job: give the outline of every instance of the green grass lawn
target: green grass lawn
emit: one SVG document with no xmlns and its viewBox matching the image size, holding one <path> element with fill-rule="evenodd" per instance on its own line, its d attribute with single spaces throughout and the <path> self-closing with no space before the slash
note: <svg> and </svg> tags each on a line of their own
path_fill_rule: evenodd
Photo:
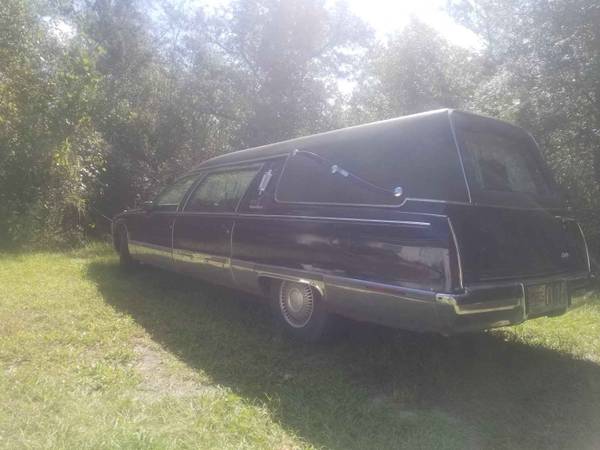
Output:
<svg viewBox="0 0 600 450">
<path fill-rule="evenodd" d="M 0 447 L 7 448 L 330 448 L 334 449 L 401 448 L 544 448 L 600 449 L 600 304 L 599 300 L 558 318 L 539 319 L 514 328 L 449 338 L 427 335 L 415 335 L 362 324 L 347 324 L 339 337 L 321 345 L 304 345 L 289 340 L 273 326 L 267 308 L 244 295 L 147 268 L 128 274 L 120 272 L 116 258 L 108 246 L 99 245 L 68 253 L 38 253 L 0 256 Z"/>
</svg>

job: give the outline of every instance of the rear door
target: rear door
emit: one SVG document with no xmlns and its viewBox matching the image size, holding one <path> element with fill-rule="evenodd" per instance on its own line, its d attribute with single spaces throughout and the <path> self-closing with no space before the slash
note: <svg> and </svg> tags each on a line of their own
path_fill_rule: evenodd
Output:
<svg viewBox="0 0 600 450">
<path fill-rule="evenodd" d="M 248 165 L 234 168 L 220 169 L 207 174 L 191 193 L 183 210 L 178 216 L 175 224 L 173 236 L 173 251 L 176 268 L 181 271 L 215 283 L 228 285 L 232 283 L 232 279 L 230 267 L 231 239 L 238 204 L 260 168 L 260 165 Z"/>
<path fill-rule="evenodd" d="M 532 137 L 522 129 L 502 122 L 467 114 L 453 113 L 453 121 L 471 197 L 471 206 L 456 205 L 450 208 L 449 213 L 459 242 L 465 282 L 473 282 L 583 272 L 588 270 L 587 252 L 583 235 L 579 226 L 574 220 L 564 217 L 561 199 L 556 186 L 540 155 L 536 144 Z"/>
<path fill-rule="evenodd" d="M 577 222 L 542 209 L 533 210 L 490 207 L 453 206 L 449 213 L 459 245 L 461 258 L 463 265 L 463 275 L 465 284 L 487 281 L 541 277 L 562 274 L 582 273 L 588 271 L 587 253 L 582 233 Z"/>
</svg>

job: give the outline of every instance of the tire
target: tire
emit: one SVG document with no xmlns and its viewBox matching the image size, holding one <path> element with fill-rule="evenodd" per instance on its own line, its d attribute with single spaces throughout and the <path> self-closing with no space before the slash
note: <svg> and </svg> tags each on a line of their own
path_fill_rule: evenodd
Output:
<svg viewBox="0 0 600 450">
<path fill-rule="evenodd" d="M 308 284 L 289 281 L 283 281 L 274 285 L 271 298 L 273 311 L 277 320 L 290 335 L 306 342 L 315 342 L 323 338 L 329 329 L 331 318 L 323 303 L 320 295 L 316 289 Z"/>
<path fill-rule="evenodd" d="M 118 234 L 118 244 L 119 262 L 122 269 L 126 270 L 130 270 L 134 268 L 136 264 L 131 255 L 129 251 L 127 231 L 124 227 L 120 227 Z"/>
</svg>

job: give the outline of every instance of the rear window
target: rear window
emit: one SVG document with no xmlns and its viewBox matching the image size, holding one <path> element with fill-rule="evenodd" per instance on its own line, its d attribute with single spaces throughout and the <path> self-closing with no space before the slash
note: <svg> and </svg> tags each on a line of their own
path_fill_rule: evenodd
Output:
<svg viewBox="0 0 600 450">
<path fill-rule="evenodd" d="M 283 202 L 396 206 L 407 197 L 427 199 L 458 201 L 467 201 L 465 183 L 447 114 L 403 120 L 398 122 L 349 131 L 337 138 L 329 137 L 327 143 L 322 140 L 317 144 L 299 148 L 297 153 L 289 158 L 286 164 L 277 189 L 276 199 Z M 399 187 L 403 195 L 395 195 Z"/>
<path fill-rule="evenodd" d="M 456 111 L 451 114 L 462 159 L 473 203 L 484 205 L 530 209 L 563 207 L 563 203 L 559 190 L 543 160 L 534 139 L 522 128 L 494 119 Z"/>
<path fill-rule="evenodd" d="M 475 185 L 481 190 L 525 193 L 543 196 L 548 195 L 549 189 L 536 156 L 537 149 L 532 139 L 524 133 L 520 136 L 512 134 L 502 134 L 485 130 L 459 129 L 462 143 L 463 159 L 470 183 Z"/>
</svg>

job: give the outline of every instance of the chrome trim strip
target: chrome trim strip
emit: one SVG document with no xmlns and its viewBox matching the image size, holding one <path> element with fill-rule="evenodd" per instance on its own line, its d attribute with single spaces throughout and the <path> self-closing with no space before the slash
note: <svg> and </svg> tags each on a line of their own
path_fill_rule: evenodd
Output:
<svg viewBox="0 0 600 450">
<path fill-rule="evenodd" d="M 510 299 L 493 302 L 494 301 L 486 302 L 482 302 L 469 305 L 459 305 L 456 299 L 453 295 L 440 293 L 436 295 L 436 303 L 453 306 L 454 312 L 458 315 L 462 315 L 477 314 L 489 312 L 495 312 L 499 311 L 512 310 L 522 305 L 523 299 L 524 297 L 514 299 Z M 507 302 L 511 300 L 511 304 Z"/>
<path fill-rule="evenodd" d="M 307 284 L 311 286 L 317 290 L 323 299 L 325 299 L 325 284 L 321 281 L 317 281 L 313 279 L 309 278 L 300 277 L 273 272 L 263 271 L 257 271 L 257 277 L 277 278 L 278 279 L 300 283 Z"/>
<path fill-rule="evenodd" d="M 521 297 L 522 317 L 522 321 L 528 320 L 527 319 L 527 310 L 526 291 L 525 284 L 521 282 L 520 284 L 519 282 L 521 289 L 521 293 L 522 297 Z"/>
<path fill-rule="evenodd" d="M 255 163 L 264 162 L 289 156 L 289 152 L 286 151 L 279 154 L 272 155 L 244 160 L 241 160 L 227 163 L 202 165 L 203 163 L 196 167 L 190 170 L 190 174 L 195 172 L 199 172 L 205 170 L 209 170 L 232 166 L 249 163 Z M 211 160 L 210 159 L 205 161 L 205 163 Z M 240 151 L 245 151 L 243 150 L 237 150 Z"/>
<path fill-rule="evenodd" d="M 576 221 L 576 219 L 575 218 L 562 216 L 556 215 L 555 218 L 558 219 L 565 221 Z"/>
<path fill-rule="evenodd" d="M 464 288 L 463 267 L 462 259 L 460 251 L 460 248 L 451 219 L 448 217 L 447 219 L 451 234 L 455 245 L 456 251 L 456 255 L 458 264 L 459 276 L 459 286 L 462 290 Z"/>
<path fill-rule="evenodd" d="M 151 254 L 172 259 L 172 252 L 171 248 L 155 244 L 133 240 L 129 241 L 130 251 L 132 248 L 136 255 Z"/>
<path fill-rule="evenodd" d="M 177 215 L 188 215 L 223 216 L 233 218 L 265 218 L 299 220 L 312 220 L 352 222 L 389 224 L 396 225 L 418 226 L 427 227 L 431 226 L 431 222 L 414 221 L 392 220 L 366 219 L 360 218 L 338 217 L 316 216 L 290 215 L 264 214 L 220 212 L 182 212 Z M 443 218 L 447 216 L 439 216 Z"/>
<path fill-rule="evenodd" d="M 230 258 L 226 257 L 216 256 L 205 253 L 194 251 L 179 249 L 173 249 L 173 259 L 178 262 L 196 264 L 214 267 L 224 269 L 228 269 L 231 267 Z"/>
<path fill-rule="evenodd" d="M 174 217 L 170 224 L 171 238 L 171 249 L 173 252 L 174 242 L 174 233 L 175 229 L 176 217 Z"/>
<path fill-rule="evenodd" d="M 400 300 L 407 300 L 413 302 L 432 304 L 435 293 L 431 291 L 386 284 L 382 283 L 337 276 L 327 276 L 326 274 L 325 279 L 326 286 L 372 295 L 374 294 L 385 295 L 389 295 L 395 297 Z"/>
<path fill-rule="evenodd" d="M 389 220 L 355 218 L 337 217 L 315 216 L 289 215 L 272 215 L 250 214 L 239 214 L 238 217 L 261 218 L 290 219 L 293 220 L 313 220 L 334 221 L 349 222 L 372 223 L 389 224 L 413 226 L 420 226 L 427 227 L 431 226 L 431 222 L 411 221 Z"/>
<path fill-rule="evenodd" d="M 177 217 L 184 216 L 204 216 L 202 215 L 209 216 L 217 216 L 229 218 L 235 218 L 239 216 L 237 213 L 229 211 L 216 212 L 214 211 L 184 211 L 177 213 Z"/>
<path fill-rule="evenodd" d="M 134 245 L 146 247 L 151 248 L 158 250 L 166 251 L 171 252 L 171 248 L 169 247 L 164 246 L 156 244 L 149 243 L 135 240 L 130 240 L 129 242 Z"/>
<path fill-rule="evenodd" d="M 254 271 L 255 269 L 256 264 L 252 262 L 236 259 L 232 258 L 231 261 L 232 268 L 238 270 L 250 270 Z M 267 266 L 269 267 L 275 267 L 277 266 Z"/>
<path fill-rule="evenodd" d="M 474 204 L 473 203 L 471 192 L 464 165 L 461 148 L 457 139 L 456 130 L 454 122 L 452 115 L 454 111 L 452 110 L 448 110 L 448 116 L 450 127 L 458 156 L 463 175 L 468 198 L 470 204 Z"/>
<path fill-rule="evenodd" d="M 589 250 L 587 240 L 584 233 L 582 228 L 579 222 L 575 221 L 580 233 L 583 240 L 586 253 L 586 255 L 588 271 L 589 272 L 591 273 L 591 262 Z"/>
<path fill-rule="evenodd" d="M 234 285 L 237 285 L 238 283 L 236 279 L 235 274 L 233 268 L 232 260 L 233 256 L 233 239 L 236 223 L 236 221 L 234 220 L 231 227 L 229 234 L 230 239 L 229 240 L 229 257 L 228 255 L 229 268 L 230 274 L 233 281 Z"/>
<path fill-rule="evenodd" d="M 220 212 L 188 212 L 190 211 L 178 213 L 178 216 L 188 216 L 201 215 L 212 216 L 222 216 L 232 218 L 267 218 L 280 219 L 303 220 L 343 221 L 347 222 L 374 223 L 390 224 L 416 226 L 431 226 L 431 222 L 414 221 L 392 220 L 366 219 L 361 218 L 341 217 L 313 216 L 291 215 L 264 214 L 244 213 Z M 446 216 L 425 213 L 423 214 L 435 217 L 446 218 Z M 413 213 L 417 215 L 422 213 Z"/>
<path fill-rule="evenodd" d="M 479 207 L 525 211 L 545 211 L 552 212 L 561 211 L 565 208 L 559 207 L 545 207 L 541 206 L 537 207 L 524 207 L 488 204 L 482 203 L 472 204 L 464 202 L 437 200 L 407 197 L 406 201 L 429 203 L 435 203 L 447 205 L 455 205 L 478 208 Z M 399 211 L 409 214 L 413 214 L 437 216 L 443 216 L 443 214 L 439 214 L 413 211 Z M 180 208 L 176 211 L 152 211 L 152 214 L 179 213 L 185 212 Z M 366 207 L 364 206 L 352 204 L 341 204 L 341 206 L 350 207 L 356 206 L 362 208 Z M 327 206 L 327 204 L 321 203 L 307 203 L 307 205 L 318 206 Z M 139 210 L 125 210 L 130 213 L 137 213 Z M 377 208 L 382 205 L 367 205 L 370 207 Z M 188 211 L 186 213 L 193 213 Z"/>
</svg>

